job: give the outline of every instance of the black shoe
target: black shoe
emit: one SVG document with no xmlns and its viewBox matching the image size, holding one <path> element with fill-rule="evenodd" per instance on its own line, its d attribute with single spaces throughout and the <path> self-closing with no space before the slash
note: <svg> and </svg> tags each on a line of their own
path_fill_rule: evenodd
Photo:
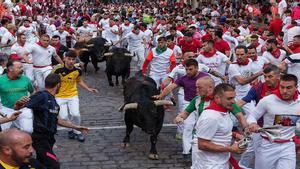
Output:
<svg viewBox="0 0 300 169">
<path fill-rule="evenodd" d="M 189 160 L 191 157 L 191 155 L 189 154 L 183 154 L 183 159 L 185 160 Z"/>
<path fill-rule="evenodd" d="M 78 141 L 83 142 L 85 141 L 85 137 L 82 133 L 80 134 L 76 134 L 77 138 Z"/>
<path fill-rule="evenodd" d="M 75 133 L 73 131 L 69 131 L 68 134 L 68 138 L 71 139 L 75 139 Z"/>
</svg>

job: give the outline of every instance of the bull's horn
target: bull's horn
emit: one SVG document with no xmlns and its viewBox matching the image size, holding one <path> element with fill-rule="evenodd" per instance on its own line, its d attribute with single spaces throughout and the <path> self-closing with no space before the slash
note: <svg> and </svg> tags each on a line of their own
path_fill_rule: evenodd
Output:
<svg viewBox="0 0 300 169">
<path fill-rule="evenodd" d="M 173 106 L 174 105 L 173 102 L 172 102 L 168 100 L 156 100 L 158 101 L 154 101 L 154 104 L 157 106 L 165 105 L 169 105 Z"/>
<path fill-rule="evenodd" d="M 124 53 L 124 55 L 129 57 L 133 57 L 134 55 L 130 53 Z"/>
<path fill-rule="evenodd" d="M 85 48 L 83 48 L 78 50 L 82 51 L 89 51 L 89 49 Z"/>
<path fill-rule="evenodd" d="M 114 54 L 110 52 L 108 53 L 104 53 L 104 56 L 110 56 Z"/>
<path fill-rule="evenodd" d="M 90 47 L 94 47 L 94 44 L 89 44 L 85 46 L 89 48 Z"/>
<path fill-rule="evenodd" d="M 123 110 L 132 109 L 137 109 L 138 104 L 136 103 L 128 103 L 130 104 L 126 104 L 123 109 Z"/>
<path fill-rule="evenodd" d="M 112 45 L 108 42 L 103 45 L 108 47 Z"/>
</svg>

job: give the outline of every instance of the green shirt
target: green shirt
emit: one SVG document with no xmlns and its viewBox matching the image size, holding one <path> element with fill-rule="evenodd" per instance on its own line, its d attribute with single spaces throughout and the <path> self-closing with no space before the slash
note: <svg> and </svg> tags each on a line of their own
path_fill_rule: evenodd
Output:
<svg viewBox="0 0 300 169">
<path fill-rule="evenodd" d="M 5 74 L 0 76 L 0 96 L 2 105 L 8 108 L 13 108 L 13 107 L 17 100 L 19 100 L 21 97 L 26 96 L 34 91 L 34 89 L 29 78 L 24 75 L 22 75 L 19 79 L 11 80 L 8 78 L 7 74 Z"/>
<path fill-rule="evenodd" d="M 186 112 L 190 114 L 191 113 L 196 110 L 198 111 L 198 115 L 200 116 L 204 109 L 204 101 L 201 101 L 201 100 L 200 96 L 195 96 L 197 97 L 194 97 L 187 107 L 185 109 Z M 233 113 L 235 115 L 239 113 L 240 112 L 242 112 L 240 108 L 235 104 L 232 105 L 234 109 L 231 113 Z"/>
</svg>

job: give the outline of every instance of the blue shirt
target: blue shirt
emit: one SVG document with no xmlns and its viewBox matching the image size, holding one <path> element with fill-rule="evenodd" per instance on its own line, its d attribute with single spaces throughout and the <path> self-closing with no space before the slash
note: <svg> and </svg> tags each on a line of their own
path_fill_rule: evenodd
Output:
<svg viewBox="0 0 300 169">
<path fill-rule="evenodd" d="M 57 118 L 59 111 L 60 108 L 56 101 L 54 96 L 47 91 L 39 91 L 30 97 L 30 99 L 25 105 L 25 107 L 32 109 L 34 118 L 33 121 L 33 132 L 45 134 L 55 134 L 57 131 L 57 124 L 58 118 Z"/>
</svg>

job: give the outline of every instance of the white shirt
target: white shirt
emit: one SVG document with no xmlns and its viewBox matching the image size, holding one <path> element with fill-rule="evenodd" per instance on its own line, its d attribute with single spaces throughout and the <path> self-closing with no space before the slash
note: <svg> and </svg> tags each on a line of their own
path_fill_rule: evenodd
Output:
<svg viewBox="0 0 300 169">
<path fill-rule="evenodd" d="M 197 122 L 195 129 L 196 129 L 196 137 L 199 138 L 211 141 L 212 143 L 223 146 L 225 147 L 231 145 L 233 123 L 228 112 L 219 112 L 215 110 L 208 109 L 203 111 Z M 201 150 L 199 150 L 198 153 L 199 160 L 201 161 L 200 168 L 202 167 L 204 169 L 206 165 L 224 164 L 228 162 L 231 153 L 227 152 L 219 153 Z"/>
<path fill-rule="evenodd" d="M 104 29 L 110 28 L 109 27 L 109 20 L 111 19 L 107 18 L 107 19 L 102 18 L 99 22 L 99 25 Z"/>
<path fill-rule="evenodd" d="M 263 116 L 264 123 L 263 127 L 269 127 L 274 125 L 281 125 L 277 123 L 279 121 L 275 119 L 275 115 L 297 115 L 299 119 L 300 113 L 299 114 L 300 107 L 300 103 L 299 99 L 295 101 L 284 101 L 279 98 L 274 94 L 271 94 L 261 99 L 259 103 L 257 105 L 256 110 L 255 108 L 252 114 L 251 112 L 247 118 L 247 122 L 250 124 L 251 123 L 256 123 L 259 118 Z M 296 126 L 283 126 L 278 129 L 275 131 L 279 131 L 280 135 L 277 139 L 283 140 L 287 140 L 292 138 L 295 134 L 295 132 Z M 262 134 L 260 134 L 264 136 L 266 135 Z"/>
<path fill-rule="evenodd" d="M 49 25 L 49 23 L 46 28 L 46 34 L 48 34 L 51 38 L 53 36 L 53 32 L 56 30 L 56 26 L 53 24 Z"/>
<path fill-rule="evenodd" d="M 279 65 L 280 62 L 284 60 L 286 56 L 286 52 L 285 51 L 280 49 L 280 54 L 279 58 L 275 58 L 270 52 L 266 51 L 263 53 L 262 57 L 267 60 L 266 61 L 267 63 L 265 64 L 269 64 L 270 63 L 275 65 Z"/>
<path fill-rule="evenodd" d="M 55 48 L 50 45 L 46 48 L 43 47 L 35 43 L 36 44 L 33 44 L 29 47 L 27 48 L 28 54 L 29 52 L 32 56 L 33 65 L 36 66 L 47 66 L 52 64 L 51 58 L 57 55 L 56 50 Z"/>
<path fill-rule="evenodd" d="M 180 47 L 176 45 L 175 44 L 173 49 L 172 49 L 176 58 L 182 54 L 182 51 Z"/>
<path fill-rule="evenodd" d="M 52 34 L 54 35 L 58 35 L 60 38 L 60 43 L 64 45 L 65 47 L 67 45 L 66 40 L 68 36 L 72 36 L 66 31 L 64 31 L 61 33 L 57 30 Z"/>
<path fill-rule="evenodd" d="M 150 76 L 161 75 L 163 75 L 162 76 L 167 74 L 166 70 L 170 65 L 170 57 L 173 55 L 173 51 L 171 49 L 167 48 L 167 50 L 160 54 L 157 53 L 155 49 L 157 48 L 153 48 L 152 51 L 153 56 L 151 61 L 150 64 Z"/>
<path fill-rule="evenodd" d="M 145 39 L 147 43 L 150 43 L 152 39 L 153 35 L 153 32 L 150 30 L 148 29 L 143 32 L 144 34 Z"/>
<path fill-rule="evenodd" d="M 140 34 L 138 34 L 131 32 L 124 37 L 128 40 L 128 49 L 130 50 L 134 50 L 134 49 L 139 47 L 143 47 L 143 44 L 144 34 L 141 30 L 139 33 Z"/>
<path fill-rule="evenodd" d="M 133 29 L 134 25 L 130 23 L 127 27 L 124 23 L 122 24 L 120 25 L 122 26 L 120 26 L 123 32 L 122 36 L 125 36 L 129 34 L 129 32 L 130 34 Z"/>
<path fill-rule="evenodd" d="M 78 33 L 80 37 L 91 36 L 93 31 L 92 30 L 91 28 L 87 26 L 85 27 L 86 26 L 82 26 L 78 28 L 77 33 Z"/>
<path fill-rule="evenodd" d="M 293 54 L 287 57 L 284 61 L 286 64 L 287 62 L 287 73 L 291 74 L 295 74 L 293 75 L 297 76 L 298 80 L 298 90 L 300 93 L 300 53 L 296 53 L 298 54 Z"/>
<path fill-rule="evenodd" d="M 1 39 L 1 45 L 5 45 L 12 44 L 16 42 L 16 37 L 8 31 L 5 33 L 4 34 Z M 8 55 L 12 54 L 11 53 L 11 47 L 5 47 L 1 49 L 1 52 L 6 53 Z"/>
<path fill-rule="evenodd" d="M 250 31 L 248 27 L 246 29 L 242 26 L 239 26 L 238 28 L 240 31 L 240 35 L 245 37 L 249 35 L 250 35 Z"/>
<path fill-rule="evenodd" d="M 293 27 L 288 29 L 286 33 L 284 35 L 284 43 L 286 46 L 289 42 L 293 41 L 294 36 L 299 35 L 300 33 L 300 26 L 295 26 Z"/>
<path fill-rule="evenodd" d="M 0 37 L 1 37 L 8 31 L 5 27 L 1 26 L 0 29 Z"/>
<path fill-rule="evenodd" d="M 11 48 L 11 54 L 16 54 L 18 57 L 23 58 L 24 56 L 24 55 L 28 54 L 28 48 L 30 48 L 30 44 L 29 43 L 25 43 L 24 47 L 23 45 L 22 47 L 19 43 L 15 43 Z M 29 56 L 29 60 L 33 59 L 32 58 L 30 54 Z M 20 61 L 25 62 L 25 60 L 23 59 Z"/>
<path fill-rule="evenodd" d="M 26 37 L 26 41 L 30 43 L 34 43 L 36 42 L 35 33 L 34 35 L 35 31 L 34 28 L 31 26 L 28 27 L 22 26 L 18 29 L 19 34 L 20 33 L 24 33 Z"/>
<path fill-rule="evenodd" d="M 229 58 L 221 52 L 217 51 L 215 55 L 211 57 L 205 57 L 205 56 L 201 54 L 195 59 L 199 62 L 197 63 L 202 63 L 211 69 L 216 71 L 220 73 L 223 77 L 225 75 L 226 63 L 227 60 L 229 60 Z M 222 81 L 220 78 L 219 78 L 215 76 L 212 76 L 212 77 L 214 80 L 216 85 L 223 82 Z"/>
<path fill-rule="evenodd" d="M 287 8 L 287 4 L 285 0 L 281 0 L 278 5 L 278 12 L 281 18 L 284 13 L 284 8 Z"/>
<path fill-rule="evenodd" d="M 251 64 L 251 66 L 253 73 L 258 73 L 256 72 L 262 71 L 264 66 L 267 62 L 263 57 L 259 56 L 258 57 L 256 61 L 252 61 Z"/>
<path fill-rule="evenodd" d="M 107 39 L 106 40 L 115 42 L 119 40 L 119 35 L 112 33 L 112 31 L 114 32 L 118 32 L 118 30 L 119 30 L 117 25 L 113 25 L 115 26 L 110 27 L 103 31 L 103 38 Z"/>
<path fill-rule="evenodd" d="M 230 64 L 228 69 L 229 83 L 235 86 L 236 87 L 235 92 L 236 90 L 236 97 L 237 99 L 241 99 L 242 97 L 246 96 L 251 87 L 250 84 L 250 83 L 242 85 L 237 82 L 236 77 L 237 76 L 242 76 L 242 78 L 246 78 L 250 77 L 253 73 L 251 60 L 249 58 L 249 63 L 246 65 Z"/>
</svg>

